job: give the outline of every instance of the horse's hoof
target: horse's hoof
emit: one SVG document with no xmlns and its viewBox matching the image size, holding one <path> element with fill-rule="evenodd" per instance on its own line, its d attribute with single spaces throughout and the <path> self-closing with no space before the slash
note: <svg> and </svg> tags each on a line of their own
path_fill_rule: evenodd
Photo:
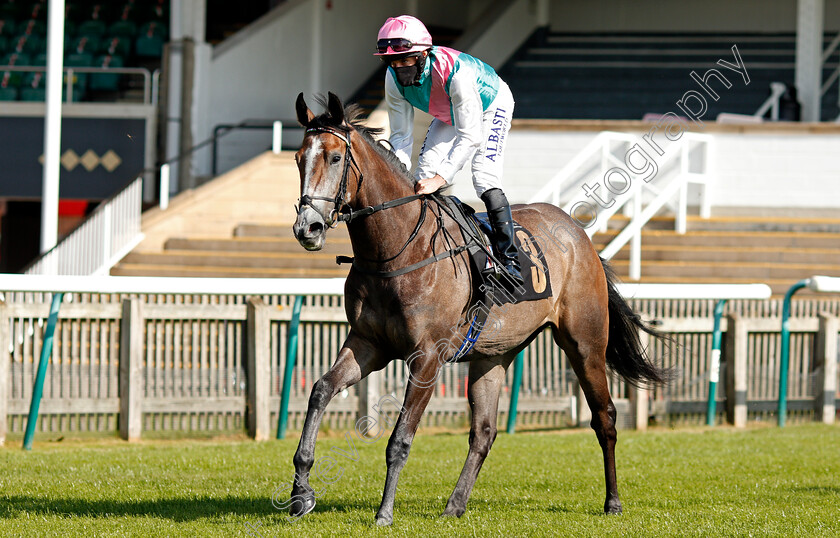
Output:
<svg viewBox="0 0 840 538">
<path fill-rule="evenodd" d="M 393 521 L 392 517 L 381 516 L 377 515 L 376 520 L 376 526 L 381 526 L 379 527 L 387 526 L 391 526 L 393 522 Z"/>
<path fill-rule="evenodd" d="M 311 512 L 314 508 L 316 504 L 314 496 L 303 498 L 301 496 L 297 496 L 296 500 L 292 502 L 289 512 L 291 517 L 299 518 Z"/>
<path fill-rule="evenodd" d="M 618 515 L 622 513 L 622 506 L 619 500 L 617 499 L 613 501 L 609 501 L 605 504 L 604 511 L 606 515 Z"/>
<path fill-rule="evenodd" d="M 443 513 L 442 512 L 442 517 L 456 517 L 460 518 L 465 512 L 465 508 L 455 508 L 447 506 Z"/>
</svg>

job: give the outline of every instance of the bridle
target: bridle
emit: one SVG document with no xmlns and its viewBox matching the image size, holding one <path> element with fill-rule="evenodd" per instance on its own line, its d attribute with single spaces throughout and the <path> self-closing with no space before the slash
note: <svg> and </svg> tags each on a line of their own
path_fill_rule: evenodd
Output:
<svg viewBox="0 0 840 538">
<path fill-rule="evenodd" d="M 299 204 L 294 207 L 297 215 L 305 206 L 309 206 L 316 210 L 312 203 L 313 200 L 321 200 L 330 202 L 334 205 L 327 218 L 327 226 L 333 228 L 341 221 L 350 221 L 353 213 L 346 199 L 350 167 L 351 163 L 358 173 L 357 195 L 364 177 L 358 164 L 355 160 L 351 151 L 349 131 L 344 134 L 336 130 L 323 127 L 311 127 L 306 129 L 305 133 L 329 133 L 341 139 L 345 144 L 344 167 L 338 191 L 334 197 L 314 196 L 305 193 L 300 197 Z"/>
<path fill-rule="evenodd" d="M 457 220 L 436 195 L 415 194 L 384 202 L 375 206 L 369 206 L 354 211 L 346 199 L 351 162 L 359 177 L 355 195 L 358 195 L 363 179 L 363 174 L 351 151 L 350 130 L 341 132 L 325 127 L 310 127 L 305 130 L 306 133 L 330 133 L 345 142 L 345 163 L 338 191 L 334 197 L 316 196 L 305 194 L 300 197 L 299 204 L 295 208 L 297 215 L 307 205 L 317 212 L 312 203 L 313 199 L 331 202 L 333 206 L 326 223 L 329 228 L 335 228 L 339 222 L 351 223 L 355 219 L 366 217 L 375 213 L 409 203 L 417 200 L 421 200 L 421 210 L 416 225 L 406 241 L 396 254 L 385 259 L 370 259 L 358 256 L 361 260 L 379 264 L 392 261 L 401 255 L 416 237 L 425 220 L 429 198 L 435 202 L 442 212 L 446 212 L 453 220 Z M 364 273 L 385 277 L 398 276 L 460 253 L 468 249 L 467 245 L 461 245 L 447 251 L 394 271 L 379 271 L 362 268 L 351 258 L 339 255 L 336 259 L 337 263 L 353 263 L 354 268 Z M 488 255 L 494 262 L 499 264 L 490 250 L 482 245 L 480 239 L 473 237 L 465 230 L 471 237 Z M 440 215 L 438 219 L 438 230 L 433 237 L 443 228 Z"/>
</svg>

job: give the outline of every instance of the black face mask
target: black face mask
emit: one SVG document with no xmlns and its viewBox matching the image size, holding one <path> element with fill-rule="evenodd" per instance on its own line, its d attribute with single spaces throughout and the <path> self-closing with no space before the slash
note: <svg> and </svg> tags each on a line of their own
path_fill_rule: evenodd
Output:
<svg viewBox="0 0 840 538">
<path fill-rule="evenodd" d="M 393 67 L 398 83 L 403 86 L 418 85 L 424 69 L 425 62 L 425 58 L 422 54 L 417 57 L 417 61 L 413 66 L 399 67 Z"/>
</svg>

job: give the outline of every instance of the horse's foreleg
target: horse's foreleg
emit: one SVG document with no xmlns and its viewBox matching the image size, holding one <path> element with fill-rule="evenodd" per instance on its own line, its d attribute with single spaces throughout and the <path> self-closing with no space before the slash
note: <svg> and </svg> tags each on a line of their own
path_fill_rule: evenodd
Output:
<svg viewBox="0 0 840 538">
<path fill-rule="evenodd" d="M 413 439 L 425 409 L 434 391 L 436 377 L 441 366 L 436 356 L 430 350 L 427 354 L 409 364 L 410 374 L 409 382 L 406 388 L 403 408 L 390 438 L 386 451 L 387 472 L 382 501 L 376 515 L 376 524 L 381 526 L 392 525 L 395 496 L 399 475 L 407 460 Z"/>
<path fill-rule="evenodd" d="M 309 473 L 313 465 L 316 439 L 325 408 L 334 396 L 346 388 L 355 384 L 372 372 L 381 369 L 384 365 L 378 352 L 366 341 L 354 336 L 351 330 L 334 364 L 313 386 L 310 395 L 305 422 L 297 450 L 294 457 L 295 475 L 290 508 L 290 516 L 299 517 L 311 511 L 315 505 L 315 493 L 309 482 Z"/>
<path fill-rule="evenodd" d="M 504 382 L 505 370 L 502 365 L 488 361 L 475 361 L 470 363 L 468 396 L 472 414 L 468 456 L 455 488 L 442 515 L 459 517 L 464 514 L 467 502 L 483 463 L 491 448 L 497 433 L 497 418 L 499 395 Z"/>
</svg>

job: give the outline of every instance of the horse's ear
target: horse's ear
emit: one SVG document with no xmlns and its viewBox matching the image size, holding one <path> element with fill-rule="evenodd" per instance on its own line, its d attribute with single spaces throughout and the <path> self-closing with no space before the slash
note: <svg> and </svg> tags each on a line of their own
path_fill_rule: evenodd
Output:
<svg viewBox="0 0 840 538">
<path fill-rule="evenodd" d="M 296 106 L 297 118 L 300 124 L 305 127 L 309 125 L 309 124 L 315 116 L 313 112 L 309 108 L 306 104 L 304 98 L 302 91 L 298 96 L 296 102 Z"/>
<path fill-rule="evenodd" d="M 334 122 L 338 125 L 342 125 L 345 120 L 344 108 L 338 96 L 331 92 L 328 92 L 328 111 Z"/>
</svg>

